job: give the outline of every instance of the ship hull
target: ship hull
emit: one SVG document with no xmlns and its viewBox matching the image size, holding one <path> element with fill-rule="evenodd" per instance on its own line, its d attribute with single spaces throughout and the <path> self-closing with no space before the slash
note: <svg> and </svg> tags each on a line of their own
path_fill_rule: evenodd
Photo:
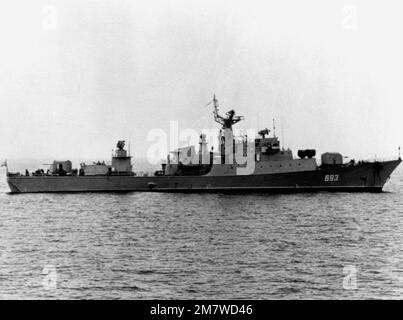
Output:
<svg viewBox="0 0 403 320">
<path fill-rule="evenodd" d="M 383 187 L 396 167 L 400 164 L 401 159 L 384 162 L 370 162 L 352 166 L 338 166 L 308 171 L 271 174 L 220 176 L 149 176 L 145 177 L 133 176 L 116 176 L 112 175 L 92 176 L 11 176 L 7 178 L 11 193 L 86 192 L 128 192 L 141 191 L 164 192 L 252 192 L 279 193 L 325 191 L 336 192 L 340 191 L 355 192 L 381 192 Z"/>
</svg>

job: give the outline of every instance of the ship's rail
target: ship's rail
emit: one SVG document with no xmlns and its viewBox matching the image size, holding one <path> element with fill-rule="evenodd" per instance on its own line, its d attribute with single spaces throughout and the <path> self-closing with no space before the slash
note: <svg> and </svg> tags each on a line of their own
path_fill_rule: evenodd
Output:
<svg viewBox="0 0 403 320">
<path fill-rule="evenodd" d="M 358 161 L 371 162 L 371 163 L 376 162 L 381 162 L 394 161 L 400 159 L 397 157 L 380 157 L 382 158 L 375 157 L 377 158 L 362 159 L 358 159 Z"/>
<path fill-rule="evenodd" d="M 112 162 L 110 161 L 93 161 L 85 160 L 87 161 L 80 162 L 80 166 L 82 165 L 86 166 L 97 165 L 102 165 L 111 166 L 112 164 Z"/>
<path fill-rule="evenodd" d="M 348 158 L 344 158 L 343 165 L 343 166 L 350 165 L 357 165 L 365 163 L 385 162 L 391 161 L 395 161 L 399 159 L 398 157 L 387 157 L 367 158 L 363 158 L 365 159 L 349 157 Z M 318 162 L 318 166 L 321 166 L 322 164 L 320 160 L 321 159 L 316 158 L 317 162 Z M 351 162 L 353 159 L 354 163 Z"/>
<path fill-rule="evenodd" d="M 134 172 L 135 176 L 141 177 L 154 176 L 155 171 L 136 171 Z"/>
</svg>

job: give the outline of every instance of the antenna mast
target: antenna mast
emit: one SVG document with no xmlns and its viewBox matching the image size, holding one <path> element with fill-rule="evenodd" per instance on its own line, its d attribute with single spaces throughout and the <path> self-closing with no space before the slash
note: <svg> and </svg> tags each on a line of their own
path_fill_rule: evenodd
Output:
<svg viewBox="0 0 403 320">
<path fill-rule="evenodd" d="M 281 118 L 281 127 L 282 143 L 283 148 L 284 150 L 285 142 L 284 127 L 284 120 L 285 119 Z"/>
<path fill-rule="evenodd" d="M 213 97 L 214 109 L 213 114 L 214 112 L 214 117 L 216 121 L 219 119 L 218 108 L 218 99 L 217 101 L 216 96 L 214 93 Z"/>
<path fill-rule="evenodd" d="M 276 136 L 275 129 L 276 131 L 275 123 L 275 119 L 274 118 L 272 119 L 273 123 L 273 136 L 276 137 Z"/>
<path fill-rule="evenodd" d="M 8 177 L 8 164 L 6 159 L 3 163 L 1 163 L 0 167 L 4 167 L 2 166 L 6 167 L 6 174 Z"/>
</svg>

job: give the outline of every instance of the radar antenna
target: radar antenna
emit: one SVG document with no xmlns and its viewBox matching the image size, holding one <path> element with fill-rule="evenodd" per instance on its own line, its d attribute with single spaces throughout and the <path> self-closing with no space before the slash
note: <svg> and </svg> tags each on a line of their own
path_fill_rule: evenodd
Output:
<svg viewBox="0 0 403 320">
<path fill-rule="evenodd" d="M 267 134 L 268 135 L 270 131 L 270 130 L 266 128 L 264 129 L 259 131 L 258 134 L 262 136 L 263 140 Z"/>
<path fill-rule="evenodd" d="M 218 100 L 216 98 L 215 93 L 213 97 L 214 106 L 214 110 L 213 112 L 214 116 L 214 120 L 218 123 L 222 125 L 222 129 L 228 129 L 232 130 L 232 126 L 240 121 L 244 119 L 244 117 L 242 116 L 236 116 L 234 110 L 231 110 L 226 113 L 226 117 L 221 116 L 218 112 L 219 108 Z"/>
<path fill-rule="evenodd" d="M 116 146 L 118 149 L 119 150 L 123 150 L 125 145 L 125 141 L 123 140 L 119 140 Z"/>
</svg>

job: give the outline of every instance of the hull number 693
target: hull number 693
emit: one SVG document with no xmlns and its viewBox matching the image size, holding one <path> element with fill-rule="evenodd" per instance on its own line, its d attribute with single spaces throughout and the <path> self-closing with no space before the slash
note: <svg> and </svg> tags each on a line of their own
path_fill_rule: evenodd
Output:
<svg viewBox="0 0 403 320">
<path fill-rule="evenodd" d="M 324 177 L 324 181 L 327 182 L 335 182 L 339 181 L 339 175 L 337 174 L 328 174 L 330 175 L 325 175 Z"/>
</svg>

